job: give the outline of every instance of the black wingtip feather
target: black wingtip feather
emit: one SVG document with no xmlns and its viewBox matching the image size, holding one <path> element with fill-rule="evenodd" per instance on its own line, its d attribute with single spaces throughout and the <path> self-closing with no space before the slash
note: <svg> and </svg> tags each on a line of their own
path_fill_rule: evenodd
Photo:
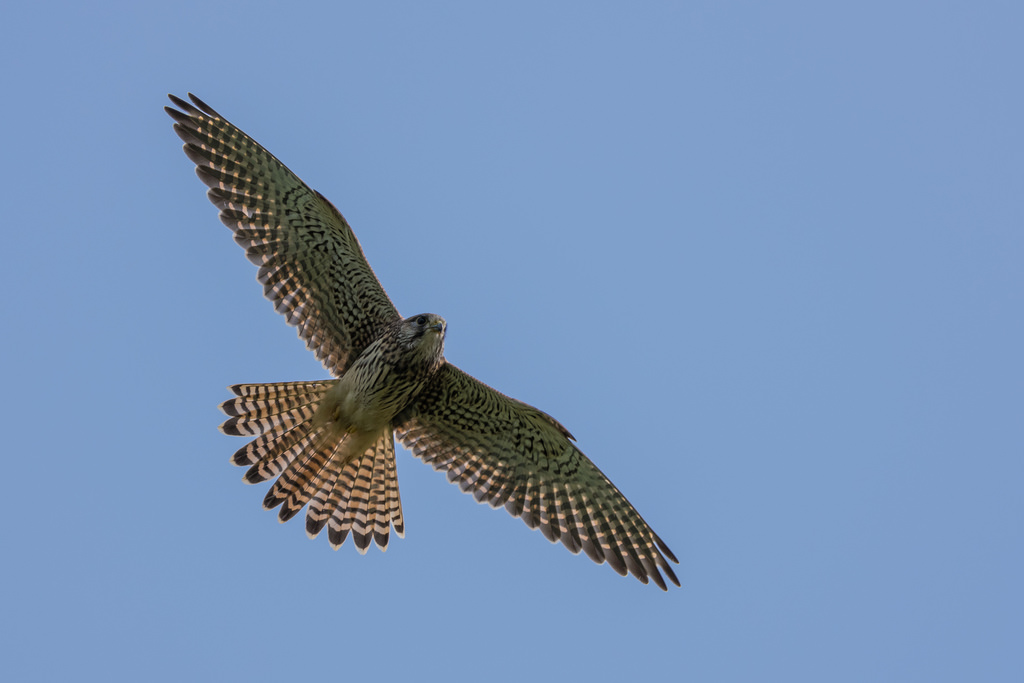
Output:
<svg viewBox="0 0 1024 683">
<path fill-rule="evenodd" d="M 168 97 L 172 102 L 176 106 L 187 115 L 190 114 L 196 114 L 200 113 L 192 104 L 172 94 L 168 94 Z"/>
<path fill-rule="evenodd" d="M 207 195 L 208 199 L 220 210 L 223 211 L 227 210 L 231 202 L 234 198 L 233 194 L 222 188 L 218 187 L 216 188 L 209 188 Z"/>
<path fill-rule="evenodd" d="M 164 109 L 167 114 L 179 124 L 183 124 L 190 121 L 190 117 L 186 114 L 179 110 L 169 106 L 165 106 Z M 171 96 L 173 100 L 173 96 Z"/>
<path fill-rule="evenodd" d="M 582 551 L 593 561 L 598 564 L 603 564 L 605 561 L 604 555 L 601 551 L 600 546 L 596 544 L 589 537 L 582 541 Z"/>
<path fill-rule="evenodd" d="M 210 116 L 222 118 L 219 113 L 195 95 L 190 92 L 188 96 L 196 106 L 204 113 Z"/>
<path fill-rule="evenodd" d="M 191 128 L 181 123 L 175 123 L 172 128 L 178 137 L 185 143 L 186 151 L 186 155 L 188 154 L 187 149 L 188 145 L 197 145 L 202 144 L 200 139 L 196 137 Z"/>
<path fill-rule="evenodd" d="M 216 174 L 210 169 L 204 166 L 197 165 L 196 170 L 196 174 L 203 183 L 209 187 L 218 187 L 222 181 L 222 177 Z"/>
<path fill-rule="evenodd" d="M 679 564 L 679 561 L 666 544 L 656 535 L 658 534 L 653 534 L 655 542 L 662 553 L 669 559 L 674 563 Z"/>
<path fill-rule="evenodd" d="M 671 567 L 666 562 L 661 568 L 672 582 L 678 587 L 681 587 L 681 583 L 677 576 Z"/>
<path fill-rule="evenodd" d="M 184 145 L 183 150 L 186 156 L 194 163 L 201 167 L 207 167 L 211 162 L 211 153 L 192 143 L 188 143 Z"/>
</svg>

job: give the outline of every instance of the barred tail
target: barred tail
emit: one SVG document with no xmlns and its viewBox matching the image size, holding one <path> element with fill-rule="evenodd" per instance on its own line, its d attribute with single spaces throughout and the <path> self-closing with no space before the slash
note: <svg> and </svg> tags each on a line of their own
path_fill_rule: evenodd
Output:
<svg viewBox="0 0 1024 683">
<path fill-rule="evenodd" d="M 351 532 L 358 551 L 365 553 L 372 538 L 383 551 L 387 548 L 391 525 L 400 537 L 405 535 L 394 455 L 393 432 L 388 428 L 360 454 L 351 452 L 364 447 L 324 426 L 313 427 L 312 419 L 323 396 L 337 381 L 264 384 L 242 384 L 229 387 L 236 397 L 221 404 L 220 409 L 230 417 L 219 429 L 226 434 L 258 437 L 233 455 L 232 463 L 250 467 L 244 476 L 246 482 L 255 483 L 278 477 L 267 493 L 263 503 L 266 509 L 282 506 L 278 516 L 282 522 L 292 519 L 308 502 L 306 533 L 313 538 L 327 525 L 329 542 L 337 550 Z"/>
</svg>

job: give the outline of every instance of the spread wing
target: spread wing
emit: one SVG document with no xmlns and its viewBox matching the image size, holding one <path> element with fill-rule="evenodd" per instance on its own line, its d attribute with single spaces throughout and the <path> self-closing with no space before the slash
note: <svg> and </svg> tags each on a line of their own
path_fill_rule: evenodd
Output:
<svg viewBox="0 0 1024 683">
<path fill-rule="evenodd" d="M 258 276 L 266 295 L 328 370 L 339 377 L 386 325 L 400 316 L 369 266 L 353 232 L 339 211 L 325 198 L 305 184 L 268 151 L 191 93 L 191 103 L 169 95 L 178 109 L 164 107 L 175 121 L 174 130 L 183 141 L 185 154 L 197 165 L 197 175 L 209 188 L 208 197 L 220 210 L 221 221 L 233 231 L 235 240 L 246 250 L 247 257 L 259 267 Z"/>
<path fill-rule="evenodd" d="M 678 587 L 679 582 L 668 561 L 679 562 L 612 482 L 573 444 L 569 432 L 550 416 L 531 406 L 505 396 L 448 363 L 436 374 L 411 407 L 395 417 L 394 426 L 401 443 L 436 470 L 446 470 L 449 480 L 493 507 L 503 506 L 514 516 L 520 516 L 530 528 L 538 527 L 551 542 L 560 541 L 574 554 L 582 550 L 598 564 L 606 561 L 620 574 L 631 573 L 645 584 L 650 579 L 663 589 L 667 588 L 659 569 Z"/>
</svg>

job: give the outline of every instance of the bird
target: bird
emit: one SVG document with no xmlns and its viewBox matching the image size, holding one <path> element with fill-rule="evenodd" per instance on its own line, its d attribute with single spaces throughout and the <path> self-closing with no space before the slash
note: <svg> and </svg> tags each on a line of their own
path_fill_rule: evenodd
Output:
<svg viewBox="0 0 1024 683">
<path fill-rule="evenodd" d="M 329 545 L 338 550 L 351 534 L 356 549 L 364 554 L 372 542 L 386 551 L 391 531 L 404 538 L 405 528 L 395 463 L 395 440 L 480 502 L 502 508 L 575 554 L 584 553 L 594 561 L 667 591 L 666 579 L 681 585 L 671 565 L 680 561 L 619 490 L 576 446 L 575 438 L 560 422 L 541 410 L 503 394 L 456 367 L 444 358 L 445 319 L 431 312 L 402 318 L 373 272 L 348 222 L 329 200 L 303 182 L 276 157 L 191 92 L 188 101 L 169 94 L 173 106 L 164 107 L 219 216 L 254 265 L 265 294 L 333 378 L 327 380 L 241 384 L 228 387 L 233 396 L 219 406 L 227 418 L 219 428 L 225 434 L 255 438 L 232 455 L 234 465 L 248 467 L 243 481 L 257 483 L 274 479 L 262 503 L 285 523 L 306 508 L 306 534 L 313 539 L 326 529 Z"/>
</svg>

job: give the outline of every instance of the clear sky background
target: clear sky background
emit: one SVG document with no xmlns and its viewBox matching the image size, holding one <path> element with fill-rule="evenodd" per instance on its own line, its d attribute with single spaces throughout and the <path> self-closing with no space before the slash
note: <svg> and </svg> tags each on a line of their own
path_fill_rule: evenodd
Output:
<svg viewBox="0 0 1024 683">
<path fill-rule="evenodd" d="M 2 163 L 4 468 L 2 661 L 10 680 L 439 680 L 892 681 L 1024 681 L 1024 201 L 1024 10 L 1013 2 L 600 3 L 295 3 L 182 1 L 157 3 L 19 3 L 4 10 Z M 438 312 L 449 321 L 447 357 L 484 381 L 559 418 L 679 556 L 682 587 L 666 594 L 554 546 L 507 514 L 478 504 L 402 449 L 397 455 L 408 537 L 361 558 L 349 543 L 338 552 L 260 508 L 266 486 L 247 486 L 227 458 L 245 442 L 216 432 L 229 383 L 324 378 L 324 371 L 262 296 L 252 267 L 221 225 L 162 110 L 168 93 L 194 92 L 262 143 L 343 211 L 400 312 Z"/>
</svg>

